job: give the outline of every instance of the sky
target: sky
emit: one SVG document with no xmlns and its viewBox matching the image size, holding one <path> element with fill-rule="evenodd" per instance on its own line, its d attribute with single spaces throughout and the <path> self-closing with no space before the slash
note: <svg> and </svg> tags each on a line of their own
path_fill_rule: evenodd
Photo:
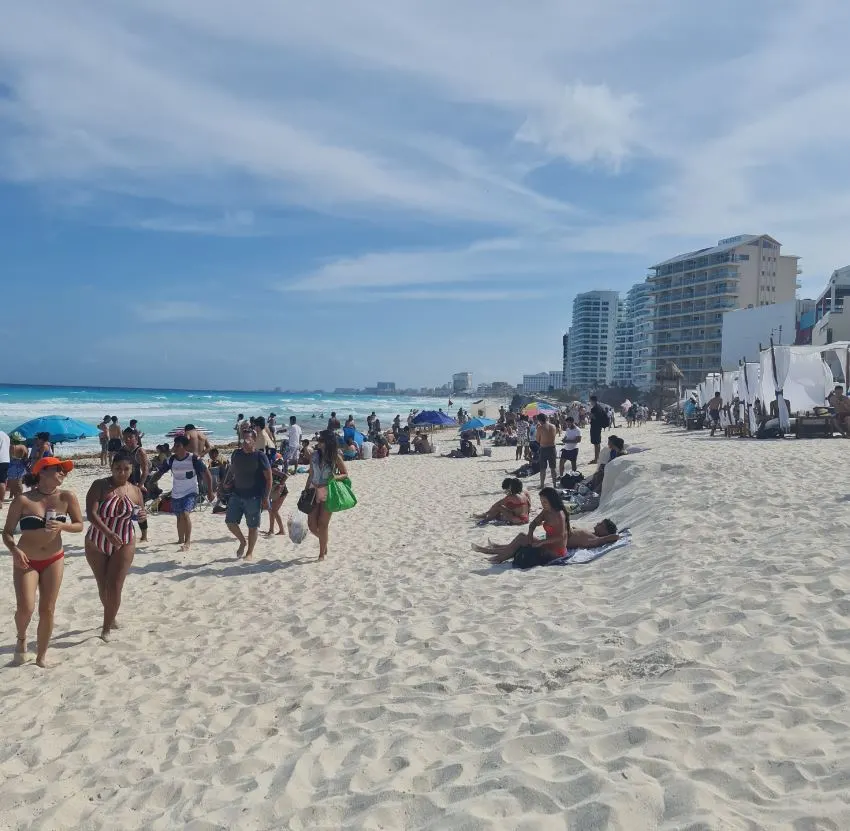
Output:
<svg viewBox="0 0 850 831">
<path fill-rule="evenodd" d="M 644 279 L 650 264 L 740 233 L 770 233 L 802 261 L 802 296 L 815 296 L 833 270 L 850 262 L 850 153 L 850 64 L 845 57 L 850 5 L 843 0 L 718 0 L 709 4 L 664 0 L 465 0 L 371 0 L 298 3 L 287 0 L 125 0 L 119 3 L 38 0 L 5 5 L 0 38 L 0 284 L 7 299 L 0 382 L 239 388 L 367 386 L 383 379 L 415 387 L 444 384 L 455 371 L 472 370 L 475 382 L 521 381 L 521 374 L 561 368 L 561 343 L 576 292 L 627 288 Z"/>
</svg>

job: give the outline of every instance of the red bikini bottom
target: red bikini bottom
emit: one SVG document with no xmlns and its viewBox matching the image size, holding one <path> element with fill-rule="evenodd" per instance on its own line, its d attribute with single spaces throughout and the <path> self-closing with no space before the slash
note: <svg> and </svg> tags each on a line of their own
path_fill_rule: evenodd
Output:
<svg viewBox="0 0 850 831">
<path fill-rule="evenodd" d="M 29 567 L 40 574 L 52 564 L 64 557 L 64 550 L 48 558 L 39 560 L 29 559 Z"/>
</svg>

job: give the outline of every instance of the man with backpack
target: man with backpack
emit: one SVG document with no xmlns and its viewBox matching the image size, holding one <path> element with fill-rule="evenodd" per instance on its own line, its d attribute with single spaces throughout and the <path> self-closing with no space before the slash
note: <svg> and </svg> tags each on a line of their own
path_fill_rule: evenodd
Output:
<svg viewBox="0 0 850 831">
<path fill-rule="evenodd" d="M 604 407 L 598 402 L 598 398 L 595 395 L 590 397 L 591 408 L 590 409 L 590 442 L 594 448 L 594 457 L 591 464 L 598 464 L 601 445 L 601 437 L 602 429 L 608 428 L 610 425 L 609 417 Z"/>
<path fill-rule="evenodd" d="M 179 435 L 174 438 L 174 452 L 161 466 L 151 481 L 155 483 L 165 472 L 172 472 L 171 512 L 176 516 L 178 542 L 184 552 L 189 551 L 192 528 L 190 514 L 195 508 L 199 497 L 199 477 L 203 477 L 207 488 L 207 497 L 211 503 L 215 497 L 210 472 L 200 458 L 189 451 L 190 439 L 185 435 Z"/>
</svg>

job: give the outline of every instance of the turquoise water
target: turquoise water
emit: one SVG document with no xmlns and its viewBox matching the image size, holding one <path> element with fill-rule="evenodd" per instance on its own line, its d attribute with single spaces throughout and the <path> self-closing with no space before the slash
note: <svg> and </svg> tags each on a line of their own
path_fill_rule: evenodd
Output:
<svg viewBox="0 0 850 831">
<path fill-rule="evenodd" d="M 341 422 L 352 413 L 358 425 L 365 428 L 366 417 L 374 410 L 381 419 L 383 426 L 388 427 L 396 413 L 405 418 L 411 409 L 447 409 L 447 400 L 433 398 L 355 395 L 284 394 L 278 393 L 199 390 L 195 391 L 115 388 L 0 386 L 0 428 L 8 432 L 31 418 L 54 414 L 71 416 L 93 425 L 97 425 L 105 414 L 117 416 L 122 426 L 127 426 L 129 419 L 136 418 L 145 435 L 144 444 L 149 447 L 162 440 L 167 432 L 190 422 L 210 430 L 214 440 L 230 440 L 234 436 L 232 428 L 238 414 L 268 416 L 271 411 L 277 413 L 279 425 L 288 423 L 288 417 L 295 414 L 305 433 L 325 426 L 330 413 L 335 410 Z M 98 447 L 96 439 L 75 443 L 74 450 L 81 451 Z"/>
</svg>

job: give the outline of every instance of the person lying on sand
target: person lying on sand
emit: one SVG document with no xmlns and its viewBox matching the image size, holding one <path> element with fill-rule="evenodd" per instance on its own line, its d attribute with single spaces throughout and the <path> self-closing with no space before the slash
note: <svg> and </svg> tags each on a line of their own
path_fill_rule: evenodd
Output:
<svg viewBox="0 0 850 831">
<path fill-rule="evenodd" d="M 617 525 L 607 517 L 595 525 L 591 531 L 572 527 L 569 539 L 569 547 L 587 549 L 599 547 L 619 540 Z"/>
<path fill-rule="evenodd" d="M 475 514 L 474 518 L 480 521 L 481 525 L 493 520 L 497 520 L 516 525 L 528 524 L 530 511 L 530 498 L 527 492 L 523 492 L 523 483 L 517 478 L 505 478 L 502 483 L 502 488 L 505 493 L 504 497 L 496 502 L 489 510 L 482 514 Z"/>
</svg>

